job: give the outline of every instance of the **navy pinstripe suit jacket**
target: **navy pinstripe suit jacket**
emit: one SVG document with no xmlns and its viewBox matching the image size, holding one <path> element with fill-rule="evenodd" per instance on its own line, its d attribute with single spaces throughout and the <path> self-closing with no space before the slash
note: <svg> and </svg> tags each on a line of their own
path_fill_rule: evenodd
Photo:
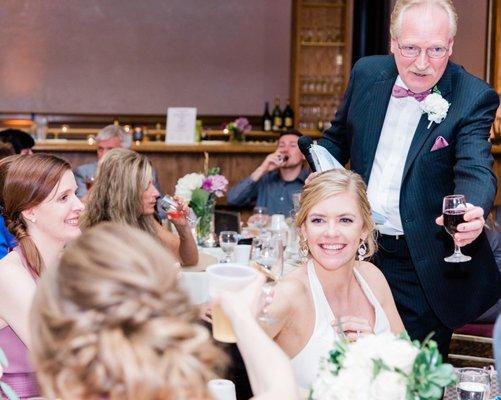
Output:
<svg viewBox="0 0 501 400">
<path fill-rule="evenodd" d="M 433 123 L 429 129 L 427 115 L 423 114 L 414 135 L 404 168 L 400 196 L 400 212 L 404 231 L 415 268 L 431 307 L 445 325 L 454 328 L 472 320 L 496 301 L 500 294 L 500 277 L 488 242 L 483 234 L 472 244 L 463 248 L 464 253 L 472 256 L 472 261 L 459 264 L 445 263 L 442 258 L 452 254 L 453 242 L 444 229 L 435 223 L 435 218 L 441 214 L 442 200 L 445 195 L 457 193 L 465 194 L 468 202 L 483 208 L 486 214 L 491 210 L 496 190 L 496 179 L 492 171 L 493 160 L 488 135 L 499 101 L 498 95 L 489 85 L 465 71 L 461 66 L 449 62 L 444 74 L 437 85 L 442 95 L 450 104 L 447 116 L 440 124 Z M 327 148 L 343 165 L 349 160 L 352 168 L 368 182 L 392 89 L 398 73 L 393 56 L 372 56 L 360 59 L 354 66 L 342 106 L 336 115 L 331 128 L 326 131 L 319 144 Z M 434 151 L 430 151 L 438 135 L 444 137 L 450 146 Z"/>
</svg>

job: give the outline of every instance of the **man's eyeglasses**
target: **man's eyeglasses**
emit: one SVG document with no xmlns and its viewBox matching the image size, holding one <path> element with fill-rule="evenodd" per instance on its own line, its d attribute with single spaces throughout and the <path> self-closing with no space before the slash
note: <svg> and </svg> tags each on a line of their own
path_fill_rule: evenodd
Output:
<svg viewBox="0 0 501 400">
<path fill-rule="evenodd" d="M 423 49 L 419 47 L 411 45 L 402 45 L 398 44 L 398 47 L 402 56 L 408 58 L 415 58 L 419 56 L 424 49 L 428 57 L 434 59 L 440 59 L 444 57 L 450 49 L 447 47 L 440 47 L 440 46 Z"/>
</svg>

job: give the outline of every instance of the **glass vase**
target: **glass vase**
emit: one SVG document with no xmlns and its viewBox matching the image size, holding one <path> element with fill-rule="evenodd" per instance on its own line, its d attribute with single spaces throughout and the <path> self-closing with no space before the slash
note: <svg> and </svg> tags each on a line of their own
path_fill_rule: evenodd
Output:
<svg viewBox="0 0 501 400">
<path fill-rule="evenodd" d="M 209 201 L 204 208 L 202 215 L 199 216 L 197 223 L 196 229 L 197 241 L 198 245 L 205 247 L 214 247 L 217 245 L 216 240 L 214 220 L 215 206 L 215 201 Z"/>
</svg>

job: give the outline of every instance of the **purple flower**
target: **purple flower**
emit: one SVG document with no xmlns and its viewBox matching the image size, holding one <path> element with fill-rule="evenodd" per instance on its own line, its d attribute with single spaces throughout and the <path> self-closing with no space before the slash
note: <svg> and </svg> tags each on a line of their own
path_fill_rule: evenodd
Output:
<svg viewBox="0 0 501 400">
<path fill-rule="evenodd" d="M 209 192 L 212 192 L 212 185 L 213 185 L 212 181 L 211 176 L 205 177 L 202 183 L 202 189 L 203 189 Z"/>
<path fill-rule="evenodd" d="M 228 183 L 228 180 L 222 175 L 211 175 L 206 178 L 202 184 L 202 188 L 210 192 L 210 193 L 214 193 L 217 197 L 222 197 L 226 191 Z"/>
<path fill-rule="evenodd" d="M 243 133 L 248 132 L 250 131 L 252 127 L 251 126 L 247 118 L 242 117 L 238 117 L 234 122 L 235 126 L 237 130 Z"/>
</svg>

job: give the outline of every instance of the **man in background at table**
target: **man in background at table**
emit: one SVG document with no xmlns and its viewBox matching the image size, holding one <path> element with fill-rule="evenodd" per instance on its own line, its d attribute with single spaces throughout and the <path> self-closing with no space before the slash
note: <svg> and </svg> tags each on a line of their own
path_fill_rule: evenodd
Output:
<svg viewBox="0 0 501 400">
<path fill-rule="evenodd" d="M 95 177 L 99 161 L 100 161 L 109 150 L 122 147 L 125 148 L 130 148 L 131 140 L 129 136 L 121 126 L 115 125 L 108 125 L 99 131 L 96 137 L 97 149 L 97 161 L 92 163 L 84 164 L 76 168 L 74 172 L 77 185 L 77 196 L 80 198 L 84 197 L 87 193 L 86 181 L 91 182 Z"/>
<path fill-rule="evenodd" d="M 258 168 L 248 177 L 242 180 L 227 192 L 227 201 L 229 205 L 238 206 L 249 205 L 256 200 L 256 206 L 263 206 L 267 208 L 269 215 L 276 214 L 284 214 L 287 218 L 293 208 L 292 195 L 301 191 L 305 180 L 309 173 L 303 167 L 304 157 L 298 147 L 298 138 L 303 135 L 297 130 L 283 132 L 280 136 L 276 151 L 268 155 Z"/>
<path fill-rule="evenodd" d="M 354 66 L 342 106 L 336 114 L 332 127 L 325 131 L 319 144 L 325 147 L 344 165 L 350 160 L 352 169 L 361 175 L 368 185 L 368 196 L 374 210 L 386 217 L 387 222 L 379 227 L 379 249 L 374 262 L 383 272 L 391 287 L 398 309 L 411 338 L 421 340 L 432 331 L 442 354 L 447 355 L 453 329 L 473 320 L 495 302 L 499 296 L 500 278 L 489 244 L 483 232 L 484 218 L 492 208 L 496 187 L 496 179 L 492 172 L 493 159 L 490 152 L 489 132 L 499 100 L 496 92 L 485 83 L 450 61 L 458 17 L 450 0 L 397 0 L 391 19 L 391 55 L 361 58 Z M 455 239 L 472 261 L 453 264 L 443 260 L 453 252 L 453 242 L 442 227 L 442 198 L 453 193 L 466 195 L 467 201 L 477 206 L 469 206 Z M 439 117 L 431 122 L 426 111 L 435 107 Z M 444 100 L 450 104 L 448 110 L 440 105 Z M 430 92 L 438 93 L 428 98 Z"/>
</svg>

